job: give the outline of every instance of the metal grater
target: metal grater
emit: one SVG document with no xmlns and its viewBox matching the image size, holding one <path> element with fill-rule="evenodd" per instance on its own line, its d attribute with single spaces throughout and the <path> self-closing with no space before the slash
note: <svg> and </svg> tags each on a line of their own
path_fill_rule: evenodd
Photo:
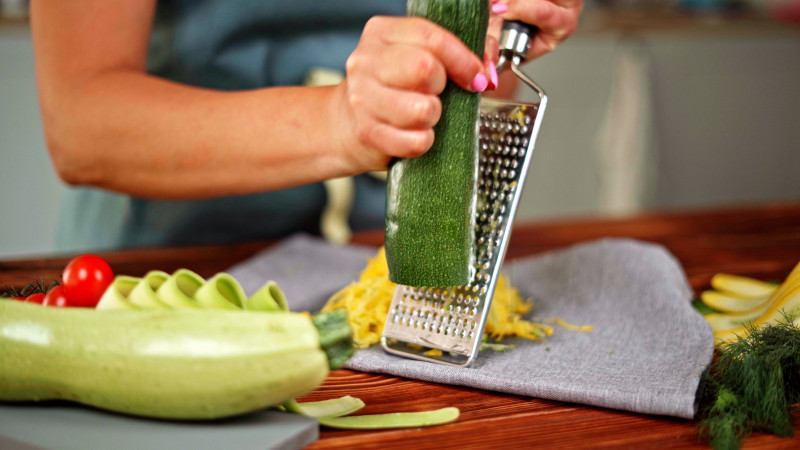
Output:
<svg viewBox="0 0 800 450">
<path fill-rule="evenodd" d="M 544 91 L 519 68 L 527 52 L 528 42 L 535 29 L 518 22 L 506 22 L 501 36 L 500 69 L 508 65 L 520 80 L 539 95 L 539 103 L 524 103 L 486 99 L 481 100 L 479 150 L 479 164 L 475 236 L 476 248 L 474 275 L 470 284 L 449 288 L 418 288 L 401 285 L 397 286 L 390 306 L 381 341 L 384 349 L 392 354 L 449 365 L 467 366 L 474 360 L 479 351 L 485 325 L 500 269 L 507 247 L 513 222 L 547 101 Z M 438 357 L 425 355 L 431 349 L 442 350 L 442 355 Z"/>
</svg>

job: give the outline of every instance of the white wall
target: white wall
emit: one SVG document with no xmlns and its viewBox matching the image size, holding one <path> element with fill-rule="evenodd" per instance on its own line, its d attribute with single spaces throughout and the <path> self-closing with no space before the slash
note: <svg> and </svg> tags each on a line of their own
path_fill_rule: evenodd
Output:
<svg viewBox="0 0 800 450">
<path fill-rule="evenodd" d="M 661 150 L 659 180 L 656 198 L 658 206 L 673 207 L 756 201 L 763 199 L 800 199 L 800 63 L 800 32 L 794 35 L 759 37 L 746 36 L 712 37 L 701 39 L 655 37 L 646 42 L 653 61 L 655 102 Z"/>
<path fill-rule="evenodd" d="M 52 251 L 54 233 L 60 200 L 61 184 L 55 175 L 45 147 L 36 94 L 32 46 L 27 26 L 2 24 L 0 28 L 0 256 L 42 254 Z"/>
<path fill-rule="evenodd" d="M 614 68 L 614 58 L 617 47 L 616 38 L 608 36 L 589 39 L 577 38 L 564 43 L 554 52 L 524 66 L 523 70 L 547 92 L 548 103 L 528 175 L 518 214 L 518 218 L 548 217 L 566 215 L 584 214 L 598 210 L 598 190 L 601 184 L 595 140 L 603 118 L 610 93 Z M 517 94 L 523 101 L 535 101 L 534 92 L 521 85 Z"/>
<path fill-rule="evenodd" d="M 640 35 L 593 34 L 573 37 L 554 52 L 526 65 L 524 69 L 549 93 L 549 103 L 522 200 L 520 216 L 524 218 L 550 217 L 568 214 L 608 214 L 601 200 L 614 179 L 625 175 L 626 164 L 615 165 L 616 174 L 604 173 L 598 139 L 615 79 L 617 65 L 621 56 L 633 53 L 646 62 L 648 76 L 644 94 L 650 102 L 649 119 L 654 126 L 640 156 L 656 171 L 643 173 L 644 183 L 638 209 L 694 208 L 715 205 L 732 205 L 771 201 L 800 201 L 800 32 L 748 33 L 739 29 L 717 33 L 686 33 L 653 32 Z M 518 93 L 523 99 L 533 99 L 531 92 L 521 89 Z"/>
</svg>

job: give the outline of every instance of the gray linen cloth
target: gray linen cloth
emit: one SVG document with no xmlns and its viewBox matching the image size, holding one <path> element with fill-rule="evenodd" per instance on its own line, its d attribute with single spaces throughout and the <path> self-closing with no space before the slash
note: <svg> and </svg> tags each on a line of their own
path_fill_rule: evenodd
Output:
<svg viewBox="0 0 800 450">
<path fill-rule="evenodd" d="M 678 261 L 662 246 L 626 239 L 605 239 L 506 263 L 503 269 L 522 296 L 532 298 L 536 304 L 529 316 L 535 319 L 562 318 L 570 323 L 594 325 L 594 332 L 581 332 L 555 327 L 555 332 L 545 343 L 516 338 L 503 341 L 515 344 L 516 348 L 504 354 L 484 350 L 470 368 L 460 368 L 407 359 L 387 354 L 377 346 L 356 352 L 346 365 L 351 369 L 553 400 L 579 403 L 642 413 L 692 418 L 696 410 L 695 395 L 702 372 L 711 361 L 714 341 L 710 326 L 690 305 L 692 293 Z M 333 293 L 357 278 L 368 258 L 375 254 L 375 248 L 352 246 L 338 247 L 308 236 L 295 236 L 228 270 L 250 295 L 267 280 L 275 280 L 285 292 L 292 310 L 317 311 Z"/>
</svg>

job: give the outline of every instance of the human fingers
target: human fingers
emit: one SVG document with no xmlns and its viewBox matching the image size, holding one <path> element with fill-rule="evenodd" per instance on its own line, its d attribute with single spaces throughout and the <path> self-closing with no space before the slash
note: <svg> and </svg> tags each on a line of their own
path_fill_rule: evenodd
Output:
<svg viewBox="0 0 800 450">
<path fill-rule="evenodd" d="M 447 80 L 447 74 L 444 65 L 430 52 L 423 48 L 407 45 L 384 45 L 383 48 L 376 49 L 373 60 L 377 62 L 373 65 L 375 72 L 376 79 L 382 84 L 390 87 L 438 95 L 444 90 Z"/>
<path fill-rule="evenodd" d="M 405 91 L 379 86 L 375 88 L 376 94 L 373 101 L 369 103 L 368 110 L 381 121 L 402 129 L 430 129 L 438 123 L 442 110 L 442 104 L 438 96 Z"/>
<path fill-rule="evenodd" d="M 489 17 L 489 21 L 484 55 L 484 60 L 498 61 L 498 48 L 497 44 L 499 41 L 503 23 L 503 17 L 497 14 L 491 13 Z"/>
<path fill-rule="evenodd" d="M 402 129 L 430 129 L 439 121 L 442 109 L 441 101 L 437 95 L 403 90 L 385 86 L 379 83 L 366 81 L 371 84 L 360 89 L 354 89 L 350 96 L 350 102 L 355 108 L 368 113 L 380 121 Z"/>
<path fill-rule="evenodd" d="M 465 90 L 481 92 L 486 88 L 487 80 L 481 59 L 474 53 L 457 37 L 445 29 L 426 19 L 415 17 L 384 17 L 380 16 L 371 18 L 367 24 L 362 35 L 362 39 L 369 38 L 379 39 L 389 45 L 405 45 L 423 48 L 430 52 L 444 67 L 448 77 L 454 82 Z"/>
<path fill-rule="evenodd" d="M 487 35 L 486 42 L 486 46 L 487 48 L 484 55 L 484 65 L 488 74 L 488 84 L 487 89 L 492 91 L 497 89 L 498 87 L 499 78 L 496 65 L 499 55 L 498 41 L 492 36 Z"/>
<path fill-rule="evenodd" d="M 364 111 L 356 113 L 357 119 L 357 137 L 360 144 L 365 147 L 377 151 L 381 154 L 391 157 L 400 158 L 411 158 L 420 156 L 430 149 L 434 141 L 434 133 L 432 128 L 424 129 L 402 129 L 378 120 Z"/>
</svg>

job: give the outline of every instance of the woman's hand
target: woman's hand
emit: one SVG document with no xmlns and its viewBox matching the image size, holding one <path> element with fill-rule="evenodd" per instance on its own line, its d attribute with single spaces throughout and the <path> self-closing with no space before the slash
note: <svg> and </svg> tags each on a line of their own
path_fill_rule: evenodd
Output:
<svg viewBox="0 0 800 450">
<path fill-rule="evenodd" d="M 406 158 L 420 156 L 429 150 L 434 140 L 433 126 L 438 122 L 442 109 L 439 95 L 444 89 L 448 78 L 464 89 L 475 92 L 483 91 L 488 86 L 488 75 L 482 61 L 454 35 L 443 28 L 425 19 L 414 17 L 374 17 L 367 23 L 357 47 L 346 63 L 347 78 L 339 87 L 337 100 L 334 104 L 341 116 L 339 145 L 354 173 L 384 169 L 392 157 Z"/>
<path fill-rule="evenodd" d="M 492 13 L 490 20 L 489 35 L 487 39 L 487 55 L 491 55 L 493 61 L 497 60 L 497 43 L 502 25 L 502 20 L 518 20 L 538 27 L 538 31 L 533 39 L 529 50 L 528 59 L 533 59 L 553 50 L 558 44 L 574 32 L 577 26 L 578 18 L 583 7 L 583 0 L 490 0 L 490 6 Z"/>
<path fill-rule="evenodd" d="M 353 173 L 384 169 L 392 157 L 417 157 L 429 150 L 434 140 L 433 127 L 441 116 L 441 104 L 438 97 L 449 78 L 464 89 L 478 92 L 497 89 L 499 83 L 495 65 L 498 57 L 498 42 L 503 20 L 520 20 L 540 28 L 533 38 L 528 57 L 532 59 L 551 51 L 574 31 L 583 5 L 583 0 L 490 0 L 491 13 L 484 60 L 480 61 L 466 46 L 451 33 L 427 20 L 414 17 L 375 17 L 368 22 L 356 49 L 347 61 L 347 78 L 339 87 L 334 111 L 342 111 L 339 145 Z"/>
</svg>

